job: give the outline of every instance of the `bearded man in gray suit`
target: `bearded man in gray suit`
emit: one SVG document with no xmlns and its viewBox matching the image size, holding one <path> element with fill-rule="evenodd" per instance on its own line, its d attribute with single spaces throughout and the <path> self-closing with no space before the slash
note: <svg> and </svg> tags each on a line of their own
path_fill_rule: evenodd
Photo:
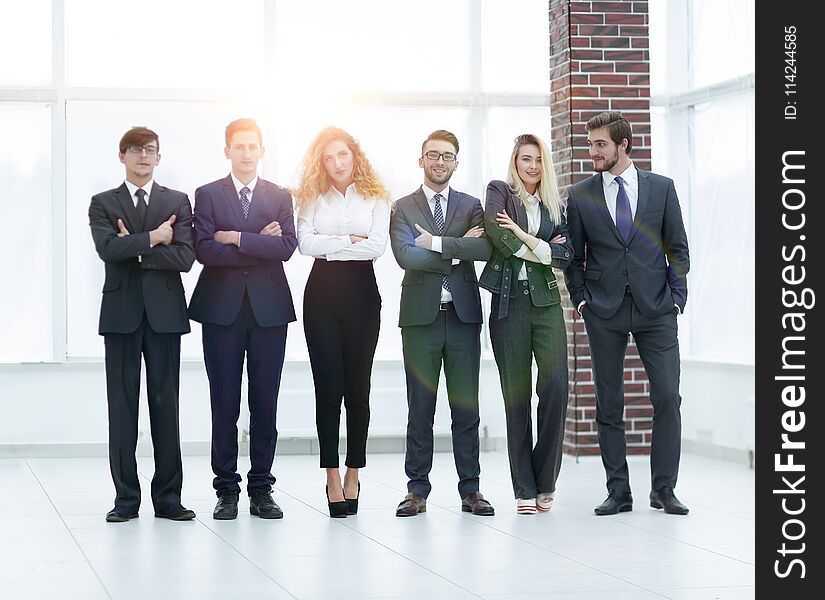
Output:
<svg viewBox="0 0 825 600">
<path fill-rule="evenodd" d="M 396 201 L 390 225 L 391 246 L 396 260 L 404 270 L 399 321 L 402 333 L 409 410 L 405 464 L 409 492 L 396 511 L 398 517 L 414 516 L 426 510 L 426 499 L 431 489 L 429 478 L 433 455 L 433 426 L 439 377 L 443 362 L 451 412 L 453 452 L 459 478 L 458 489 L 464 511 L 479 515 L 494 515 L 494 509 L 479 491 L 479 407 L 478 402 L 482 313 L 474 261 L 488 260 L 492 248 L 484 234 L 483 211 L 479 199 L 450 188 L 449 181 L 458 164 L 459 144 L 455 134 L 438 129 L 423 142 L 419 165 L 424 171 L 424 183 L 417 191 Z"/>
</svg>

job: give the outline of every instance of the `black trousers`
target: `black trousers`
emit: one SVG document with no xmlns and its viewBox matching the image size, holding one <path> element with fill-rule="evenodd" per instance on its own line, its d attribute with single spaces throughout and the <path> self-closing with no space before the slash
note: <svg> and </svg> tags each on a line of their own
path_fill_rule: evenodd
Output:
<svg viewBox="0 0 825 600">
<path fill-rule="evenodd" d="M 366 445 L 370 413 L 369 400 L 372 365 L 379 335 L 381 299 L 375 279 L 372 261 L 328 261 L 316 259 L 305 287 L 303 321 L 315 388 L 316 406 L 316 420 L 320 449 L 320 467 L 336 469 L 339 465 L 338 449 L 341 405 L 342 397 L 346 410 L 347 450 L 345 464 L 351 468 L 360 468 L 366 465 Z"/>
<path fill-rule="evenodd" d="M 498 367 L 505 406 L 508 450 L 515 498 L 535 498 L 538 493 L 551 493 L 555 491 L 562 458 L 564 428 L 568 398 L 567 343 L 561 306 L 535 307 L 528 294 L 518 294 L 509 300 L 508 315 L 498 319 L 500 294 L 493 294 L 490 321 L 490 335 L 495 358 Z M 536 393 L 538 397 L 536 416 L 537 438 L 534 447 L 532 431 L 532 367 L 534 357 L 537 367 Z M 519 282 L 519 290 L 526 283 Z"/>
<path fill-rule="evenodd" d="M 145 314 L 139 328 L 131 334 L 104 334 L 109 430 L 109 453 L 110 467 L 116 491 L 115 506 L 136 513 L 142 500 L 135 454 L 138 434 L 138 414 L 142 355 L 146 365 L 146 381 L 155 469 L 151 484 L 151 497 L 156 512 L 167 513 L 175 512 L 181 504 L 182 474 L 179 427 L 179 395 L 180 333 L 156 333 L 149 325 Z"/>
<path fill-rule="evenodd" d="M 458 490 L 462 498 L 479 489 L 479 415 L 480 323 L 463 323 L 453 310 L 439 311 L 434 322 L 427 325 L 401 328 L 402 335 L 407 391 L 408 411 L 405 468 L 408 479 L 408 490 L 426 498 L 432 489 L 429 479 L 433 457 L 433 427 L 439 378 L 443 360 L 451 418 L 452 442 L 455 465 L 459 477 Z"/>
<path fill-rule="evenodd" d="M 250 495 L 256 491 L 270 491 L 276 480 L 271 473 L 278 436 L 276 425 L 277 402 L 285 353 L 287 325 L 264 327 L 258 325 L 246 294 L 239 313 L 232 325 L 225 326 L 203 323 L 202 332 L 205 364 L 209 380 L 212 417 L 211 463 L 214 474 L 213 486 L 217 493 L 228 491 L 239 492 L 241 477 L 237 472 L 238 450 L 238 434 L 237 423 L 239 419 L 244 358 L 246 356 L 248 385 L 248 402 L 250 414 L 250 470 L 247 477 L 247 490 Z"/>
<path fill-rule="evenodd" d="M 652 489 L 658 490 L 666 486 L 675 487 L 679 468 L 681 441 L 680 359 L 678 342 L 677 317 L 674 311 L 652 318 L 642 315 L 634 305 L 631 296 L 627 294 L 619 311 L 610 319 L 601 319 L 584 307 L 582 313 L 589 339 L 596 392 L 596 416 L 600 449 L 607 478 L 607 490 L 630 491 L 629 473 L 626 458 L 625 430 L 623 417 L 624 397 L 623 365 L 628 341 L 628 334 L 632 333 L 650 383 L 650 397 L 654 412 L 652 425 L 651 458 Z"/>
</svg>

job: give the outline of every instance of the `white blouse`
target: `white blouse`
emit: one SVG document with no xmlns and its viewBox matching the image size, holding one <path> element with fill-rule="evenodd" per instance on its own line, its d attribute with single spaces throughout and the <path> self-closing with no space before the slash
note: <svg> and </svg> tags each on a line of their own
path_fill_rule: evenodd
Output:
<svg viewBox="0 0 825 600">
<path fill-rule="evenodd" d="M 378 199 L 365 200 L 356 190 L 352 183 L 343 195 L 333 187 L 314 201 L 303 205 L 298 212 L 297 223 L 298 248 L 301 254 L 325 259 L 329 261 L 360 260 L 375 260 L 385 252 L 387 246 L 390 216 L 390 206 L 388 202 Z M 353 244 L 350 239 L 350 235 L 366 235 L 367 239 Z"/>
<path fill-rule="evenodd" d="M 528 221 L 528 228 L 527 233 L 532 236 L 535 236 L 541 224 L 541 214 L 540 199 L 535 195 L 529 195 L 526 209 Z M 550 246 L 546 240 L 540 240 L 533 252 L 538 259 L 540 263 L 547 265 L 552 264 L 552 255 Z M 517 280 L 527 280 L 527 275 L 526 264 L 522 264 Z M 520 258 L 529 250 L 530 249 L 524 243 L 514 255 Z"/>
</svg>

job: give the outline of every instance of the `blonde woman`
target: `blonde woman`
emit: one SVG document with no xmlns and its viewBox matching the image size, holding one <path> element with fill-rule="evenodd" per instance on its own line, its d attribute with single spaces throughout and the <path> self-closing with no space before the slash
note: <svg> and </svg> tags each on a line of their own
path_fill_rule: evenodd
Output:
<svg viewBox="0 0 825 600">
<path fill-rule="evenodd" d="M 519 515 L 550 511 L 560 467 L 568 390 L 566 335 L 558 287 L 553 268 L 565 268 L 573 256 L 549 151 L 541 139 L 531 133 L 516 137 L 508 168 L 508 181 L 491 181 L 487 187 L 485 209 L 485 229 L 494 249 L 480 279 L 480 285 L 492 292 L 490 335 L 504 398 L 511 477 Z M 532 431 L 532 364 L 534 358 L 538 368 L 536 387 L 538 405 L 536 413 L 537 438 L 534 446 Z"/>
<path fill-rule="evenodd" d="M 359 144 L 350 134 L 340 128 L 330 127 L 322 130 L 312 142 L 304 158 L 300 184 L 295 193 L 298 207 L 297 234 L 300 253 L 316 258 L 305 288 L 303 320 L 316 394 L 316 419 L 320 448 L 320 466 L 326 470 L 327 495 L 330 517 L 340 518 L 357 513 L 360 488 L 358 470 L 365 466 L 367 434 L 370 414 L 369 401 L 371 371 L 379 332 L 381 300 L 374 275 L 373 261 L 383 254 L 387 245 L 390 214 L 389 192 L 377 176 Z M 338 436 L 342 397 L 346 411 L 347 450 L 343 483 L 339 471 Z"/>
</svg>

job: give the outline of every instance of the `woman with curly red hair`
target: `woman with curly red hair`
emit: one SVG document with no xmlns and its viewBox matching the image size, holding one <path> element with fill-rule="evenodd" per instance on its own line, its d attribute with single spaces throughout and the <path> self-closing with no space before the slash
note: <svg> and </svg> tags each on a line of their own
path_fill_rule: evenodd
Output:
<svg viewBox="0 0 825 600">
<path fill-rule="evenodd" d="M 326 470 L 329 516 L 337 518 L 357 513 L 360 485 L 357 471 L 366 464 L 366 444 L 370 412 L 369 401 L 371 371 L 379 332 L 381 300 L 374 275 L 373 261 L 383 254 L 387 245 L 390 214 L 389 192 L 374 171 L 357 140 L 341 128 L 327 127 L 316 136 L 305 155 L 300 184 L 295 193 L 298 208 L 297 235 L 301 254 L 316 257 L 305 289 L 303 321 L 315 387 L 316 419 L 320 448 L 320 466 Z M 345 464 L 347 468 L 342 484 L 338 457 L 339 427 L 342 397 L 346 411 L 347 449 Z"/>
</svg>

